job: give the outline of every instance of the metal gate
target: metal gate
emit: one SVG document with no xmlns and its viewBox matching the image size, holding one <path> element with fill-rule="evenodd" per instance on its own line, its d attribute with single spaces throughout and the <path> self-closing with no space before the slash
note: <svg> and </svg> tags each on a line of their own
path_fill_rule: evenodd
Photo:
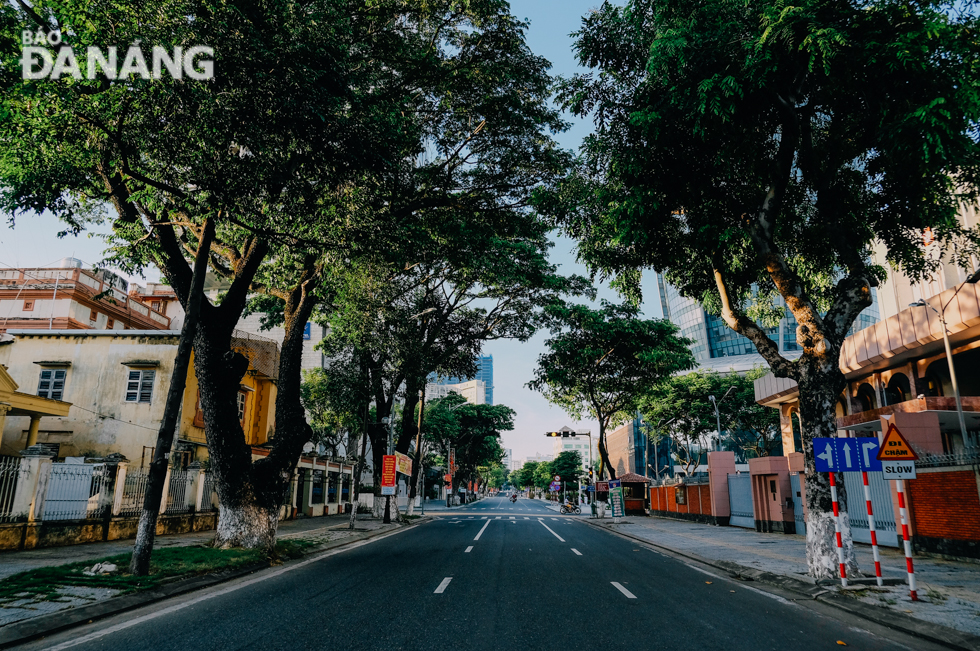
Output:
<svg viewBox="0 0 980 651">
<path fill-rule="evenodd" d="M 96 468 L 95 464 L 57 463 L 52 464 L 45 498 L 42 520 L 70 520 L 86 518 L 89 508 L 89 501 L 92 496 L 93 474 Z"/>
<path fill-rule="evenodd" d="M 897 530 L 889 483 L 883 477 L 881 472 L 868 472 L 868 480 L 877 535 L 878 544 L 882 546 L 898 547 Z M 871 540 L 861 472 L 844 472 L 844 483 L 846 487 L 849 518 L 854 541 L 870 544 Z"/>
<path fill-rule="evenodd" d="M 728 474 L 728 482 L 731 518 L 730 525 L 755 529 L 755 525 L 750 474 Z"/>
<path fill-rule="evenodd" d="M 801 486 L 801 475 L 797 473 L 792 473 L 790 477 L 791 488 L 793 496 L 794 516 L 795 525 L 797 534 L 806 536 L 806 529 L 804 509 Z"/>
</svg>

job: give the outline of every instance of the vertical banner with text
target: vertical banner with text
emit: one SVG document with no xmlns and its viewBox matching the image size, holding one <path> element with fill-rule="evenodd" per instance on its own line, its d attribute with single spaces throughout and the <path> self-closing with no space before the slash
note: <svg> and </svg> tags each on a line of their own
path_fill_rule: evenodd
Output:
<svg viewBox="0 0 980 651">
<path fill-rule="evenodd" d="M 609 501 L 611 506 L 612 514 L 614 518 L 624 517 L 625 513 L 624 502 L 621 480 L 611 480 L 608 482 L 609 488 Z"/>
<path fill-rule="evenodd" d="M 393 455 L 384 455 L 383 459 L 381 477 L 382 495 L 395 495 L 396 483 L 396 457 Z"/>
</svg>

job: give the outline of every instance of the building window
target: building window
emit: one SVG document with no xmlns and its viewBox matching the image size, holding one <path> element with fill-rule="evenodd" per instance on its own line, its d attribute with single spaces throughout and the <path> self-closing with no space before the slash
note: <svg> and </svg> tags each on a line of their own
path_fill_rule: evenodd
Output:
<svg viewBox="0 0 980 651">
<path fill-rule="evenodd" d="M 39 396 L 55 400 L 61 400 L 63 396 L 66 374 L 66 370 L 52 369 L 42 369 L 41 371 L 37 394 Z"/>
<path fill-rule="evenodd" d="M 130 370 L 128 373 L 128 379 L 125 399 L 127 402 L 150 403 L 152 396 L 153 382 L 155 375 L 155 370 Z"/>
<path fill-rule="evenodd" d="M 112 318 L 108 318 L 106 327 L 108 328 L 106 329 L 113 329 L 114 325 L 114 319 Z"/>
<path fill-rule="evenodd" d="M 246 392 L 239 392 L 237 396 L 237 403 L 238 415 L 240 422 L 244 423 L 245 418 Z"/>
<path fill-rule="evenodd" d="M 98 313 L 94 310 L 90 310 L 90 321 L 96 321 L 98 317 Z"/>
<path fill-rule="evenodd" d="M 25 300 L 23 304 L 23 311 L 32 311 L 34 307 L 34 301 L 32 300 Z"/>
<path fill-rule="evenodd" d="M 161 303 L 158 301 L 155 301 L 151 302 L 151 308 L 155 311 L 159 312 L 160 311 Z"/>
</svg>

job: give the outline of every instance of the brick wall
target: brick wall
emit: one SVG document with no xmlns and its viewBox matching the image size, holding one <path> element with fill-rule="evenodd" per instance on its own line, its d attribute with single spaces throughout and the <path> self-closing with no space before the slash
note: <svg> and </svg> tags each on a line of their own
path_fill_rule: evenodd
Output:
<svg viewBox="0 0 980 651">
<path fill-rule="evenodd" d="M 906 483 L 916 535 L 929 538 L 980 542 L 980 498 L 978 492 L 976 475 L 971 471 L 938 472 L 924 473 L 920 471 L 916 479 Z"/>
</svg>

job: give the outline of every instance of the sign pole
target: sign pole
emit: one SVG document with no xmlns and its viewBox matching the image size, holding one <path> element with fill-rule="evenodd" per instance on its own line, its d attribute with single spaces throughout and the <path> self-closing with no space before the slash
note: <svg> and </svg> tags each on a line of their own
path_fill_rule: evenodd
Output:
<svg viewBox="0 0 980 651">
<path fill-rule="evenodd" d="M 829 472 L 829 480 L 831 491 L 834 520 L 840 575 L 842 587 L 847 588 L 847 583 L 846 570 L 842 542 L 840 520 L 838 498 L 834 472 Z"/>
<path fill-rule="evenodd" d="M 912 601 L 918 601 L 915 580 L 909 535 L 907 511 L 905 502 L 904 491 L 904 479 L 898 479 L 896 485 L 896 489 L 900 511 L 904 548 L 906 559 L 910 597 Z"/>
<path fill-rule="evenodd" d="M 869 527 L 875 568 L 876 582 L 879 587 L 883 586 L 879 552 L 876 536 L 876 528 L 874 518 L 867 471 L 862 471 L 863 487 L 867 508 Z"/>
</svg>

